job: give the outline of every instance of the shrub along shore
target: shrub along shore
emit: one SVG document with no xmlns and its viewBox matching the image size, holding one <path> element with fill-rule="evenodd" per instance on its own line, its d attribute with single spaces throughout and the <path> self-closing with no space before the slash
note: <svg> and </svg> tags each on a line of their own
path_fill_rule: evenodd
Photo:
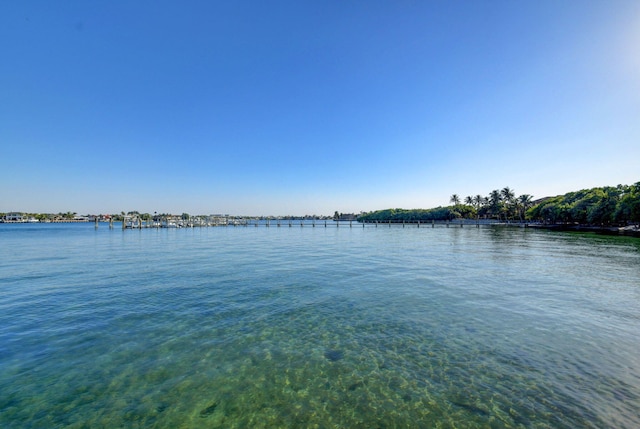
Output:
<svg viewBox="0 0 640 429">
<path fill-rule="evenodd" d="M 539 226 L 557 229 L 569 229 L 596 230 L 604 232 L 624 232 L 637 236 L 640 223 L 640 181 L 632 185 L 624 185 L 599 187 L 572 192 L 562 195 L 534 200 L 530 194 L 524 194 L 516 197 L 514 191 L 508 187 L 492 191 L 486 196 L 468 196 L 462 200 L 456 193 L 449 198 L 451 205 L 427 209 L 385 209 L 362 214 L 357 219 L 361 222 L 407 222 L 412 223 L 461 219 L 490 220 L 506 222 L 534 223 Z"/>
</svg>

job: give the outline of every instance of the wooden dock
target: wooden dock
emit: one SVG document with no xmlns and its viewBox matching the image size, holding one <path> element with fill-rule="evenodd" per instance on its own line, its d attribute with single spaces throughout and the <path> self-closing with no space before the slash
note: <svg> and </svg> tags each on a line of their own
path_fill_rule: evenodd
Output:
<svg viewBox="0 0 640 429">
<path fill-rule="evenodd" d="M 326 228 L 330 227 L 341 228 L 431 228 L 439 227 L 456 228 L 502 225 L 504 226 L 527 227 L 529 223 L 512 222 L 508 223 L 484 220 L 461 219 L 449 220 L 413 221 L 413 222 L 390 220 L 370 222 L 360 222 L 353 220 L 306 219 L 284 218 L 252 218 L 230 217 L 196 217 L 188 219 L 171 218 L 150 220 L 145 221 L 135 216 L 125 216 L 121 226 L 123 230 L 134 229 L 163 228 L 190 228 L 213 227 L 263 227 L 268 228 L 273 227 Z M 113 228 L 113 220 L 108 225 Z M 96 220 L 96 229 L 98 224 Z"/>
</svg>

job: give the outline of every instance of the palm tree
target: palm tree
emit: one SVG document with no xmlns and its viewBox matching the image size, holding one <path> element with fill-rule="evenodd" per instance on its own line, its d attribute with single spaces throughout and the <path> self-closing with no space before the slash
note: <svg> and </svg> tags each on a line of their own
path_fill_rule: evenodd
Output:
<svg viewBox="0 0 640 429">
<path fill-rule="evenodd" d="M 473 205 L 473 197 L 471 196 L 467 196 L 465 199 L 465 204 L 469 205 Z"/>
<path fill-rule="evenodd" d="M 457 194 L 453 194 L 450 198 L 450 202 L 454 205 L 456 205 L 460 204 L 460 199 L 458 195 Z"/>
<path fill-rule="evenodd" d="M 476 196 L 472 198 L 472 201 L 475 206 L 477 213 L 477 217 L 479 220 L 479 213 L 480 209 L 484 202 L 484 198 L 481 195 L 477 194 Z"/>
<path fill-rule="evenodd" d="M 532 196 L 528 194 L 523 194 L 518 197 L 516 201 L 521 223 L 524 220 L 527 209 L 531 207 L 532 205 Z"/>
<path fill-rule="evenodd" d="M 493 215 L 497 215 L 500 220 L 500 214 L 502 210 L 502 196 L 500 190 L 492 190 L 488 198 L 488 202 L 490 213 Z"/>
<path fill-rule="evenodd" d="M 503 202 L 504 202 L 505 218 L 506 219 L 512 210 L 510 209 L 514 208 L 514 204 L 515 194 L 509 187 L 504 187 L 500 192 Z"/>
</svg>

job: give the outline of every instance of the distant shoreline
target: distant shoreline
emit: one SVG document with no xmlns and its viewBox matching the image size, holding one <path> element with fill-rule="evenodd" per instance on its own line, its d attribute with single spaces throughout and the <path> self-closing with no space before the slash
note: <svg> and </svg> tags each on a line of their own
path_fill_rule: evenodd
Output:
<svg viewBox="0 0 640 429">
<path fill-rule="evenodd" d="M 354 220 L 348 221 L 342 220 L 337 222 L 333 219 L 295 219 L 299 222 L 294 224 L 293 219 L 261 219 L 236 217 L 233 221 L 207 224 L 195 223 L 175 224 L 175 227 L 228 226 L 287 226 L 317 226 L 322 226 L 322 220 L 325 227 L 327 221 L 331 220 L 333 224 L 348 224 L 351 228 L 354 224 L 373 226 L 412 225 L 428 227 L 443 226 L 457 228 L 466 226 L 485 227 L 528 228 L 570 232 L 590 232 L 603 235 L 636 237 L 640 239 L 640 226 L 636 225 L 618 226 L 601 226 L 560 223 L 556 224 L 525 221 L 503 221 L 484 219 L 465 219 L 421 221 L 394 220 L 368 221 Z M 41 221 L 26 220 L 18 221 L 8 221 L 0 219 L 0 224 L 15 224 L 52 223 L 56 224 L 65 223 L 94 223 L 85 219 L 61 219 Z M 159 227 L 171 227 L 168 225 L 160 225 L 160 223 L 144 223 L 136 219 L 124 225 L 124 229 L 133 229 Z M 111 229 L 114 224 L 109 221 Z M 267 221 L 261 224 L 260 220 Z M 101 224 L 106 222 L 100 220 Z M 270 221 L 275 222 L 270 225 Z"/>
<path fill-rule="evenodd" d="M 47 220 L 43 221 L 39 220 L 22 220 L 18 221 L 14 220 L 6 220 L 0 219 L 0 223 L 13 224 L 22 224 L 45 223 L 89 223 L 90 221 L 86 219 L 79 220 L 77 219 L 65 219 Z"/>
</svg>

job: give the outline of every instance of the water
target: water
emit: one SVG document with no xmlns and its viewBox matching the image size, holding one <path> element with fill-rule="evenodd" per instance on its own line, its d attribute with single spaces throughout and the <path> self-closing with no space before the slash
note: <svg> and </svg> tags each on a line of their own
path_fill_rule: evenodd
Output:
<svg viewBox="0 0 640 429">
<path fill-rule="evenodd" d="M 627 238 L 502 228 L 330 227 L 253 227 L 126 231 L 84 224 L 0 225 L 0 426 L 4 428 L 91 428 L 100 427 L 199 428 L 297 427 L 338 428 L 626 428 L 640 427 L 640 240 Z"/>
</svg>

